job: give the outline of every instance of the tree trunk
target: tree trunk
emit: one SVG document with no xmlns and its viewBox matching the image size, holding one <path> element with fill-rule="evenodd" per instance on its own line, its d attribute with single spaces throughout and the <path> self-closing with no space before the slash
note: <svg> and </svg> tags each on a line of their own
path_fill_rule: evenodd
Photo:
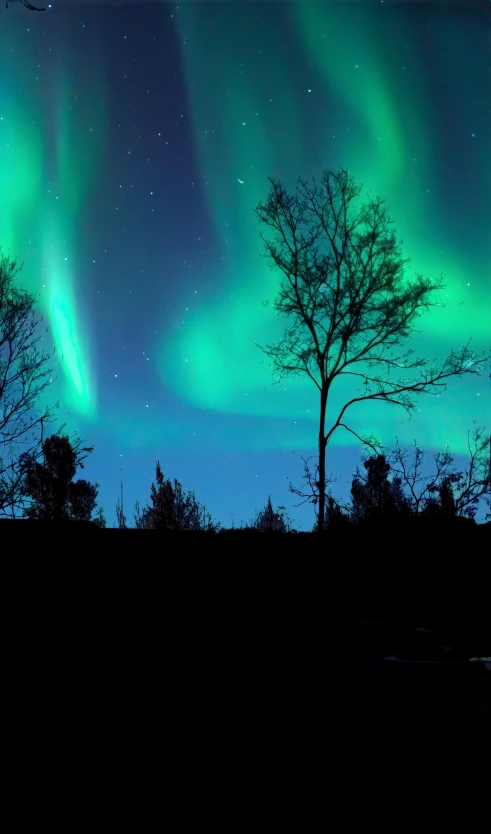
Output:
<svg viewBox="0 0 491 834">
<path fill-rule="evenodd" d="M 319 495 L 319 500 L 318 523 L 317 528 L 319 533 L 323 531 L 324 527 L 325 513 L 325 462 L 326 451 L 325 428 L 325 421 L 327 401 L 327 389 L 322 388 L 321 393 L 319 437 L 319 483 L 318 487 Z"/>
</svg>

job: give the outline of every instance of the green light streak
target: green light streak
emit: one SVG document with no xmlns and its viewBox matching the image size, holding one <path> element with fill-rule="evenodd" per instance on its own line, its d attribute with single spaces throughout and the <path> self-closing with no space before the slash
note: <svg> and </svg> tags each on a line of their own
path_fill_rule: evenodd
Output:
<svg viewBox="0 0 491 834">
<path fill-rule="evenodd" d="M 88 420 L 95 420 L 97 407 L 96 386 L 92 368 L 90 328 L 82 303 L 86 293 L 81 264 L 77 262 L 81 222 L 86 202 L 95 184 L 104 149 L 106 103 L 102 93 L 104 76 L 101 60 L 93 57 L 84 67 L 82 90 L 75 83 L 75 68 L 54 59 L 49 70 L 43 66 L 42 84 L 35 85 L 26 70 L 0 91 L 0 219 L 0 237 L 3 251 L 25 265 L 19 274 L 19 284 L 37 295 L 41 291 L 38 311 L 46 317 L 56 349 L 55 362 L 63 361 L 56 372 L 60 379 L 41 398 L 50 402 L 61 383 L 63 404 Z M 18 30 L 13 26 L 8 39 L 14 49 L 21 53 L 25 43 L 20 43 Z"/>
<path fill-rule="evenodd" d="M 254 15 L 234 7 L 233 15 L 223 9 L 222 24 L 190 3 L 179 11 L 186 36 L 182 57 L 190 102 L 195 148 L 210 216 L 224 259 L 212 277 L 216 294 L 198 303 L 185 316 L 177 314 L 175 324 L 160 340 L 158 370 L 161 381 L 192 406 L 240 415 L 291 416 L 293 429 L 278 440 L 279 446 L 313 447 L 316 435 L 315 388 L 304 376 L 271 389 L 268 365 L 253 343 L 273 342 L 282 331 L 282 324 L 261 306 L 262 300 L 276 297 L 279 278 L 258 255 L 264 251 L 253 206 L 268 195 L 267 175 L 278 175 L 292 192 L 298 176 L 318 178 L 323 168 L 348 167 L 367 190 L 386 199 L 405 255 L 412 257 L 408 276 L 419 273 L 436 278 L 442 271 L 448 287 L 441 299 L 449 306 L 421 318 L 422 337 L 415 336 L 412 346 L 442 358 L 472 335 L 475 344 L 489 339 L 489 286 L 479 280 L 479 298 L 467 291 L 472 264 L 448 231 L 438 200 L 438 162 L 442 152 L 439 125 L 415 31 L 407 30 L 411 58 L 398 56 L 391 32 L 392 20 L 360 17 L 358 9 L 351 14 L 296 4 L 287 7 L 292 31 L 298 33 L 299 61 L 276 34 L 260 38 Z M 421 417 L 408 424 L 404 413 L 379 404 L 364 404 L 352 413 L 350 424 L 355 430 L 393 436 L 410 443 L 417 432 L 428 442 L 450 438 L 454 449 L 463 451 L 470 419 L 485 419 L 484 397 L 476 398 L 483 384 L 469 379 L 464 387 L 472 402 L 467 413 L 461 406 L 448 426 L 448 410 L 462 383 L 453 382 L 444 398 L 421 400 Z M 305 117 L 307 88 L 297 80 L 299 63 L 311 66 L 311 87 L 317 103 L 316 121 Z M 328 408 L 333 418 L 348 392 L 343 383 L 333 394 Z M 313 412 L 312 431 L 297 432 L 292 420 L 308 417 Z M 357 443 L 351 435 L 339 433 L 334 442 Z M 401 83 L 404 63 L 408 74 Z"/>
</svg>

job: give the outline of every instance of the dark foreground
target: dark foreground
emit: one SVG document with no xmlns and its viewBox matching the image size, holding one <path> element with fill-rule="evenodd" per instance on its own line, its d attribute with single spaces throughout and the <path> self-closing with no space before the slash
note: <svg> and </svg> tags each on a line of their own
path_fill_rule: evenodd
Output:
<svg viewBox="0 0 491 834">
<path fill-rule="evenodd" d="M 105 531 L 58 534 L 41 528 L 2 526 L 5 641 L 4 670 L 11 689 L 21 694 L 19 704 L 36 698 L 54 703 L 52 693 L 63 692 L 76 700 L 79 718 L 89 702 L 93 704 L 109 690 L 120 694 L 110 699 L 113 712 L 131 710 L 132 697 L 176 703 L 165 715 L 177 715 L 185 703 L 190 716 L 198 703 L 225 711 L 239 697 L 242 722 L 253 697 L 261 705 L 274 690 L 274 711 L 289 700 L 304 714 L 309 702 L 322 703 L 326 716 L 349 718 L 361 713 L 407 716 L 411 711 L 468 716 L 471 720 L 491 712 L 491 669 L 481 658 L 491 656 L 491 632 L 488 582 L 491 529 L 463 528 L 410 533 L 385 529 L 350 538 L 318 540 L 310 534 L 279 538 L 234 535 L 218 538 L 189 534 L 139 536 L 138 531 Z"/>
<path fill-rule="evenodd" d="M 479 653 L 490 637 L 447 621 L 443 626 L 434 621 L 417 625 L 409 620 L 400 622 L 364 621 L 345 625 L 343 632 L 337 630 L 336 637 L 337 648 L 331 641 L 328 651 L 321 655 L 319 665 L 321 683 L 332 692 L 332 698 L 341 712 L 348 714 L 361 710 L 389 712 L 400 710 L 426 710 L 436 714 L 446 712 L 450 714 L 487 715 L 491 714 L 491 657 Z"/>
</svg>

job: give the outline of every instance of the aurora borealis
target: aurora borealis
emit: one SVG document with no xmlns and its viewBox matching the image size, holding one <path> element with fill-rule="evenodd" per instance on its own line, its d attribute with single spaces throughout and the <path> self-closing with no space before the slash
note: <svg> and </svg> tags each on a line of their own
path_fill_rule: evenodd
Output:
<svg viewBox="0 0 491 834">
<path fill-rule="evenodd" d="M 276 340 L 283 325 L 262 302 L 276 298 L 279 277 L 262 257 L 261 226 L 252 208 L 269 193 L 268 174 L 280 177 L 292 192 L 298 177 L 319 177 L 323 169 L 346 166 L 367 190 L 386 199 L 412 273 L 445 277 L 444 309 L 423 315 L 411 345 L 418 353 L 442 358 L 472 337 L 475 351 L 489 350 L 491 330 L 491 97 L 489 15 L 477 7 L 383 4 L 190 2 L 111 5 L 54 4 L 41 14 L 16 5 L 0 10 L 0 247 L 22 265 L 18 284 L 40 294 L 39 310 L 50 329 L 45 348 L 55 345 L 60 364 L 46 401 L 61 401 L 54 430 L 65 421 L 96 447 L 81 476 L 100 483 L 99 501 L 112 525 L 122 476 L 126 516 L 131 524 L 134 501 L 146 502 L 159 458 L 165 477 L 176 478 L 226 526 L 248 520 L 271 497 L 274 505 L 284 504 L 298 529 L 311 529 L 314 511 L 288 492 L 288 479 L 300 487 L 304 457 L 316 454 L 317 398 L 313 382 L 299 378 L 273 387 L 268 362 L 255 345 Z M 472 421 L 489 426 L 491 392 L 487 370 L 481 377 L 454 380 L 440 399 L 422 398 L 418 415 L 409 422 L 405 412 L 377 403 L 352 412 L 350 420 L 355 431 L 375 433 L 386 445 L 419 443 L 430 454 L 448 444 L 462 464 Z M 327 470 L 339 478 L 333 492 L 346 498 L 361 449 L 352 435 L 339 429 L 327 454 Z M 332 419 L 345 391 L 334 392 Z"/>
</svg>

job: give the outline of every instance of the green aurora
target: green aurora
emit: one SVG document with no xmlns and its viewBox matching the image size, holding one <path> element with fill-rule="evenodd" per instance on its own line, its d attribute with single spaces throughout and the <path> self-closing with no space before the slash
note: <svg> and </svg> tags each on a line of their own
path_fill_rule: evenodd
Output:
<svg viewBox="0 0 491 834">
<path fill-rule="evenodd" d="M 472 336 L 475 347 L 486 348 L 489 344 L 491 299 L 490 202 L 491 186 L 489 161 L 473 155 L 467 176 L 481 183 L 482 204 L 477 219 L 480 234 L 475 236 L 476 206 L 458 210 L 460 237 L 455 235 L 438 194 L 446 135 L 435 108 L 436 83 L 428 84 L 428 69 L 418 44 L 419 28 L 404 25 L 404 45 L 394 34 L 392 17 L 375 15 L 366 10 L 321 8 L 292 3 L 283 9 L 284 24 L 296 46 L 294 56 L 274 30 L 267 42 L 257 33 L 256 16 L 248 9 L 223 10 L 221 28 L 199 7 L 183 6 L 185 42 L 182 52 L 190 103 L 196 152 L 199 161 L 208 208 L 225 255 L 221 275 L 213 275 L 213 289 L 206 307 L 187 319 L 188 327 L 163 335 L 159 376 L 182 397 L 200 408 L 240 414 L 301 418 L 316 414 L 316 387 L 304 376 L 272 389 L 254 342 L 269 343 L 280 333 L 278 321 L 260 303 L 276 296 L 278 276 L 260 256 L 259 223 L 252 207 L 266 197 L 268 174 L 279 176 L 293 192 L 297 177 L 318 177 L 323 168 L 348 167 L 368 190 L 387 199 L 398 238 L 404 241 L 404 255 L 411 257 L 410 271 L 437 277 L 442 271 L 447 287 L 443 299 L 447 308 L 424 315 L 417 328 L 424 330 L 411 346 L 441 358 Z M 425 443 L 442 443 L 442 434 L 455 451 L 464 451 L 470 418 L 484 421 L 489 407 L 482 382 L 464 382 L 470 408 L 462 408 L 460 382 L 451 384 L 442 399 L 423 399 Z M 402 442 L 412 442 L 414 431 L 402 411 L 372 403 L 350 413 L 351 424 L 361 430 L 386 433 L 394 430 Z M 438 72 L 462 94 L 461 66 L 471 58 L 472 42 L 462 39 Z M 303 421 L 303 438 L 294 424 L 290 436 L 283 435 L 284 446 L 311 447 L 316 428 Z M 348 389 L 339 385 L 332 395 L 329 412 L 335 417 Z M 467 142 L 473 142 L 462 95 L 462 130 Z M 411 80 L 400 83 L 406 45 Z M 357 442 L 350 434 L 339 432 L 334 442 Z M 477 253 L 469 244 L 478 237 L 484 247 Z M 447 420 L 450 403 L 460 404 Z M 270 99 L 269 90 L 282 91 Z"/>
<path fill-rule="evenodd" d="M 387 199 L 404 255 L 411 258 L 411 272 L 446 278 L 445 308 L 423 316 L 412 345 L 417 352 L 441 358 L 472 336 L 475 350 L 489 349 L 491 297 L 491 155 L 479 153 L 469 116 L 479 96 L 481 108 L 486 107 L 485 81 L 473 56 L 487 54 L 486 32 L 462 31 L 455 15 L 444 16 L 435 35 L 401 9 L 385 15 L 368 10 L 277 4 L 267 12 L 262 4 L 221 6 L 210 16 L 207 4 L 186 4 L 181 7 L 179 37 L 195 156 L 202 180 L 198 183 L 223 257 L 209 266 L 198 306 L 195 291 L 184 287 L 165 328 L 156 333 L 152 360 L 159 383 L 194 410 L 264 419 L 269 428 L 273 419 L 286 421 L 276 439 L 277 448 L 312 449 L 317 433 L 317 391 L 309 380 L 300 378 L 273 387 L 267 361 L 254 344 L 275 341 L 282 325 L 261 302 L 275 299 L 279 277 L 261 256 L 260 224 L 252 208 L 268 195 L 267 175 L 279 176 L 292 191 L 298 177 L 319 177 L 323 169 L 346 166 L 368 190 Z M 167 425 L 164 439 L 160 421 L 140 429 L 140 411 L 119 393 L 99 412 L 102 381 L 96 359 L 98 347 L 86 293 L 82 255 L 91 235 L 88 209 L 98 201 L 98 174 L 112 159 L 107 133 L 109 94 L 103 38 L 80 70 L 80 59 L 53 61 L 50 86 L 36 85 L 35 66 L 17 27 L 9 19 L 5 32 L 13 51 L 1 50 L 0 122 L 2 149 L 0 160 L 1 249 L 25 261 L 21 284 L 41 294 L 40 308 L 50 328 L 61 364 L 59 397 L 63 406 L 88 424 L 106 430 L 124 446 L 185 443 L 191 427 L 187 420 Z M 432 446 L 449 442 L 454 452 L 464 452 L 471 420 L 484 424 L 489 416 L 489 382 L 484 378 L 453 382 L 441 399 L 421 399 L 421 417 L 410 424 L 402 411 L 372 403 L 350 414 L 352 428 L 405 442 L 417 441 Z M 220 447 L 259 449 L 271 445 L 271 431 L 262 434 L 255 419 L 253 429 L 219 438 Z M 454 115 L 439 106 L 441 84 L 454 91 Z M 349 388 L 340 385 L 329 403 L 333 419 Z M 265 15 L 276 15 L 279 25 L 265 28 L 259 21 Z M 339 431 L 334 443 L 353 444 L 353 436 Z M 461 132 L 460 138 L 449 141 L 448 130 Z M 183 328 L 181 311 L 191 301 Z M 49 193 L 40 184 L 48 179 Z"/>
</svg>

